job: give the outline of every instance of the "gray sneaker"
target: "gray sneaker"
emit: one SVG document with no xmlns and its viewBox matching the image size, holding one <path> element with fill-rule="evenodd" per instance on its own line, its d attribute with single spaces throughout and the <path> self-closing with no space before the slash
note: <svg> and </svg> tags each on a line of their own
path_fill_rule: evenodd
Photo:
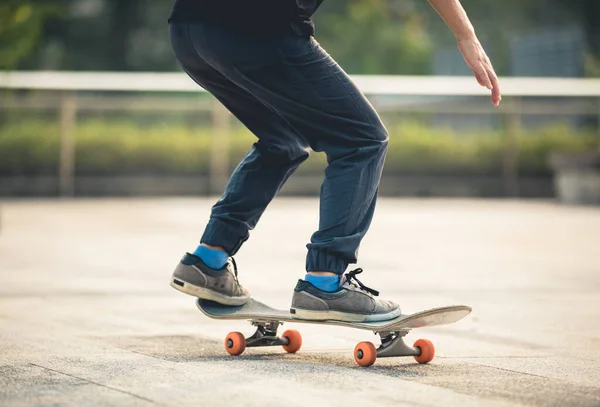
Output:
<svg viewBox="0 0 600 407">
<path fill-rule="evenodd" d="M 184 293 L 200 298 L 214 301 L 222 304 L 235 306 L 244 304 L 249 300 L 250 296 L 249 291 L 241 286 L 238 281 L 237 274 L 237 267 L 233 258 L 229 258 L 228 262 L 222 269 L 218 270 L 210 268 L 198 257 L 187 252 L 177 266 L 172 276 L 170 284 L 172 287 Z"/>
<path fill-rule="evenodd" d="M 399 305 L 389 301 L 378 300 L 373 297 L 378 296 L 378 292 L 363 285 L 355 276 L 361 273 L 361 268 L 346 273 L 340 280 L 340 290 L 333 292 L 322 291 L 307 281 L 299 280 L 293 294 L 292 305 L 290 311 L 293 318 L 307 320 L 332 320 L 350 322 L 370 322 L 391 320 L 401 315 L 401 311 Z"/>
</svg>

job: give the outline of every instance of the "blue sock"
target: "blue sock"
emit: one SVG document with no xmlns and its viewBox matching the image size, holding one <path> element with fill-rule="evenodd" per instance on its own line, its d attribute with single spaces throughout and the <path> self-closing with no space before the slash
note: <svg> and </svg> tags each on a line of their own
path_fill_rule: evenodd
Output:
<svg viewBox="0 0 600 407">
<path fill-rule="evenodd" d="M 338 291 L 339 289 L 340 275 L 328 276 L 319 276 L 308 274 L 305 277 L 305 281 L 309 282 L 319 289 L 323 291 L 330 292 Z"/>
<path fill-rule="evenodd" d="M 199 245 L 193 254 L 198 257 L 209 267 L 213 269 L 222 269 L 226 264 L 229 257 L 228 253 L 222 251 L 211 249 L 203 245 Z"/>
</svg>

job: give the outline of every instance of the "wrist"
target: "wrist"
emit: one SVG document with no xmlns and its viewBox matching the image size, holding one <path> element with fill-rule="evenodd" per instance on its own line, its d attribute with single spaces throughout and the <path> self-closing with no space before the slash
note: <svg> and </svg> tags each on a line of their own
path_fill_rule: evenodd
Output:
<svg viewBox="0 0 600 407">
<path fill-rule="evenodd" d="M 467 41 L 471 41 L 478 42 L 478 41 L 477 37 L 473 28 L 469 28 L 469 29 L 454 32 L 455 37 L 458 42 Z"/>
</svg>

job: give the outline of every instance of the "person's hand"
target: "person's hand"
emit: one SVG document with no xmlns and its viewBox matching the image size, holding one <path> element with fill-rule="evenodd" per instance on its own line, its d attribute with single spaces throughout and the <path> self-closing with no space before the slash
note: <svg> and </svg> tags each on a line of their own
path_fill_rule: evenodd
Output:
<svg viewBox="0 0 600 407">
<path fill-rule="evenodd" d="M 483 48 L 477 39 L 469 39 L 467 40 L 458 40 L 458 48 L 463 56 L 466 63 L 473 72 L 479 84 L 491 90 L 491 101 L 494 106 L 498 106 L 501 100 L 501 94 L 498 79 L 491 63 Z"/>
</svg>

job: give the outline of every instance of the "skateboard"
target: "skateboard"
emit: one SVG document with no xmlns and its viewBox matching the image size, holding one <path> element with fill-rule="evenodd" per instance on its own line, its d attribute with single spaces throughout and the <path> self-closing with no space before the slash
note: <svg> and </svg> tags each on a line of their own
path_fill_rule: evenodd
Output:
<svg viewBox="0 0 600 407">
<path fill-rule="evenodd" d="M 294 319 L 289 311 L 276 309 L 254 299 L 250 299 L 246 304 L 239 306 L 229 306 L 206 300 L 198 299 L 196 303 L 198 308 L 207 316 L 214 319 L 235 320 L 248 320 L 256 329 L 255 333 L 247 339 L 241 332 L 232 332 L 227 335 L 224 342 L 225 348 L 228 353 L 235 356 L 242 354 L 247 347 L 280 346 L 288 353 L 295 353 L 301 348 L 302 342 L 301 334 L 296 330 L 287 330 L 279 337 L 277 333 L 279 326 L 285 322 L 302 323 L 341 326 L 370 331 L 380 336 L 381 344 L 377 349 L 372 342 L 359 342 L 354 349 L 354 359 L 359 366 L 371 366 L 377 358 L 386 357 L 413 356 L 418 363 L 427 363 L 434 359 L 435 351 L 433 343 L 426 339 L 418 339 L 412 346 L 408 346 L 403 339 L 411 329 L 451 324 L 465 318 L 472 310 L 471 306 L 457 305 L 430 309 L 412 314 L 402 315 L 394 319 L 382 322 L 346 322 L 329 320 L 321 321 Z"/>
</svg>

